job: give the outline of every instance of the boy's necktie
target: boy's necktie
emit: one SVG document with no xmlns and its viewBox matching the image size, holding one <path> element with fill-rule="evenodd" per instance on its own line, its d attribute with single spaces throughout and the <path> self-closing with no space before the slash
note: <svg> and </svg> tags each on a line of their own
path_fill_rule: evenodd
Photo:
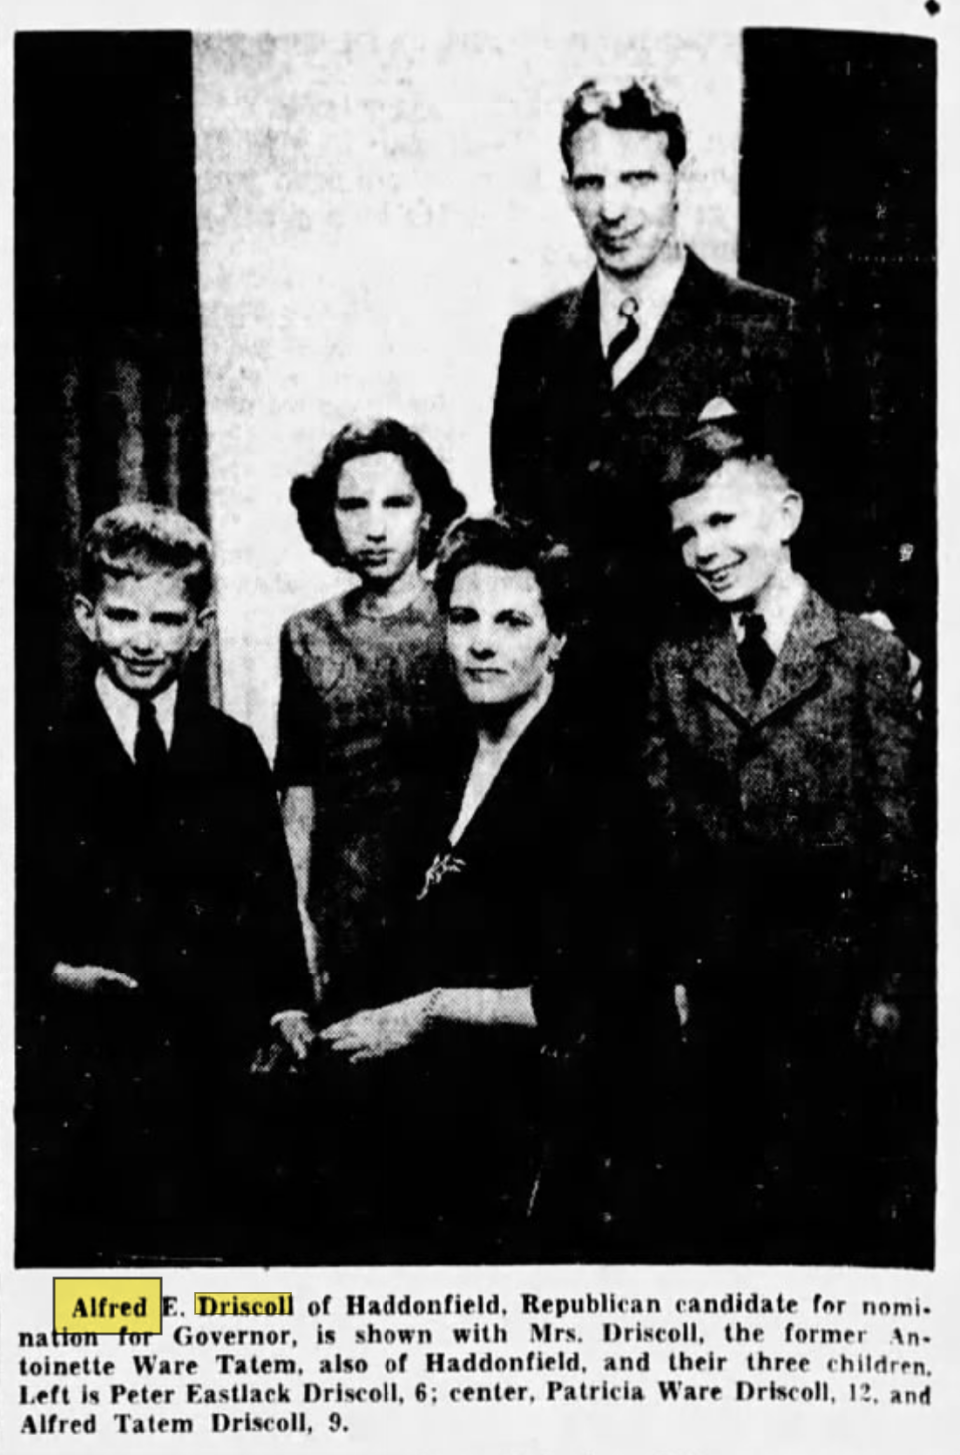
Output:
<svg viewBox="0 0 960 1455">
<path fill-rule="evenodd" d="M 137 768 L 143 772 L 152 774 L 163 768 L 167 759 L 167 749 L 164 737 L 158 721 L 154 702 L 150 699 L 144 699 L 139 702 L 137 731 L 134 746 L 134 758 Z"/>
<path fill-rule="evenodd" d="M 759 697 L 770 675 L 776 660 L 776 656 L 765 638 L 766 623 L 762 614 L 754 612 L 743 615 L 742 622 L 744 636 L 738 647 L 740 660 L 754 696 Z"/>
<path fill-rule="evenodd" d="M 638 320 L 639 304 L 633 296 L 626 296 L 620 304 L 618 312 L 624 321 L 623 327 L 612 339 L 607 352 L 606 361 L 612 387 L 616 383 L 615 366 L 625 353 L 630 349 L 640 336 L 640 328 Z"/>
</svg>

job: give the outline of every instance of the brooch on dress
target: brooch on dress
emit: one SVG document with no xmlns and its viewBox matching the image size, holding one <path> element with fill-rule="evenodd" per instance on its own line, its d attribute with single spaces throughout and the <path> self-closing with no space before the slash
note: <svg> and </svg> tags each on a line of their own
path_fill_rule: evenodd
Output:
<svg viewBox="0 0 960 1455">
<path fill-rule="evenodd" d="M 430 891 L 434 889 L 447 877 L 452 874 L 461 873 L 466 867 L 466 862 L 448 850 L 442 853 L 438 853 L 427 870 L 422 888 L 417 896 L 418 901 L 425 899 Z"/>
</svg>

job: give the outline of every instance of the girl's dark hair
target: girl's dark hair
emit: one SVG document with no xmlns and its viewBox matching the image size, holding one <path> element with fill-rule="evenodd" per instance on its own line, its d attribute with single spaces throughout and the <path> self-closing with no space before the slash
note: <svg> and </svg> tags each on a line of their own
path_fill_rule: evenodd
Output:
<svg viewBox="0 0 960 1455">
<path fill-rule="evenodd" d="M 482 518 L 464 518 L 450 528 L 439 549 L 435 579 L 435 588 L 441 612 L 447 614 L 455 581 L 460 572 L 478 564 L 510 571 L 530 570 L 537 581 L 550 631 L 558 635 L 564 635 L 573 623 L 573 589 L 569 549 L 531 522 L 504 513 Z"/>
<path fill-rule="evenodd" d="M 344 466 L 356 457 L 384 453 L 400 458 L 420 497 L 430 522 L 421 535 L 420 550 L 421 565 L 431 560 L 447 527 L 466 511 L 466 500 L 453 486 L 446 468 L 420 435 L 395 419 L 383 418 L 367 423 L 350 423 L 341 428 L 328 443 L 314 474 L 295 477 L 290 488 L 290 499 L 296 511 L 302 533 L 314 552 L 333 565 L 345 564 L 335 513 L 338 483 Z"/>
</svg>

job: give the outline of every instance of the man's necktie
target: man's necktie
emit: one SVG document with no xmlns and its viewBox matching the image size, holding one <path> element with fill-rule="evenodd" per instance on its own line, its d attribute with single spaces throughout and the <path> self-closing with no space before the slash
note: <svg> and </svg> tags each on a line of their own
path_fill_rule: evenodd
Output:
<svg viewBox="0 0 960 1455">
<path fill-rule="evenodd" d="M 138 724 L 134 747 L 134 757 L 137 768 L 147 774 L 154 774 L 165 765 L 167 758 L 167 750 L 165 740 L 158 721 L 154 702 L 150 699 L 144 699 L 139 702 Z"/>
<path fill-rule="evenodd" d="M 624 321 L 623 327 L 612 339 L 608 349 L 606 358 L 611 384 L 615 383 L 615 365 L 640 337 L 640 328 L 638 320 L 639 304 L 633 296 L 626 296 L 620 304 L 618 312 Z"/>
<path fill-rule="evenodd" d="M 776 660 L 776 656 L 765 638 L 766 623 L 761 613 L 752 612 L 744 615 L 742 622 L 744 637 L 738 648 L 740 660 L 754 696 L 759 697 L 770 675 Z"/>
</svg>

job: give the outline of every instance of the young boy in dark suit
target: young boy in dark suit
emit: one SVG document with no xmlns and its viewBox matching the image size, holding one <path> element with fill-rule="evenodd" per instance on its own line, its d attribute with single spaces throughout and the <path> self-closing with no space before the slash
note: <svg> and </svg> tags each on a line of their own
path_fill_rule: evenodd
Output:
<svg viewBox="0 0 960 1455">
<path fill-rule="evenodd" d="M 31 859 L 25 879 L 31 985 L 23 1000 L 33 1009 L 45 1060 L 27 1076 L 24 1173 L 33 1180 L 33 1219 L 19 1227 L 24 1246 L 43 1248 L 54 1258 L 239 1256 L 257 1212 L 252 1203 L 263 1149 L 251 1124 L 250 1063 L 271 1027 L 300 1055 L 311 1037 L 305 1013 L 309 991 L 290 868 L 268 765 L 250 729 L 185 693 L 180 676 L 210 627 L 212 572 L 210 544 L 200 530 L 175 510 L 140 504 L 119 507 L 96 520 L 83 545 L 75 617 L 95 656 L 96 671 L 44 750 Z"/>
<path fill-rule="evenodd" d="M 776 1261 L 845 1261 L 875 1247 L 884 1194 L 870 1109 L 876 1088 L 870 1048 L 894 1036 L 905 1008 L 897 999 L 911 955 L 913 764 L 917 723 L 906 651 L 892 635 L 830 606 L 793 570 L 790 545 L 803 515 L 801 498 L 773 461 L 752 443 L 735 418 L 702 424 L 675 454 L 669 472 L 671 529 L 682 559 L 718 608 L 715 626 L 692 639 L 665 643 L 655 653 L 646 775 L 671 835 L 675 856 L 678 1000 L 684 1018 L 693 1097 L 692 1184 L 711 1199 L 701 1225 L 702 1246 L 718 1258 Z"/>
</svg>

